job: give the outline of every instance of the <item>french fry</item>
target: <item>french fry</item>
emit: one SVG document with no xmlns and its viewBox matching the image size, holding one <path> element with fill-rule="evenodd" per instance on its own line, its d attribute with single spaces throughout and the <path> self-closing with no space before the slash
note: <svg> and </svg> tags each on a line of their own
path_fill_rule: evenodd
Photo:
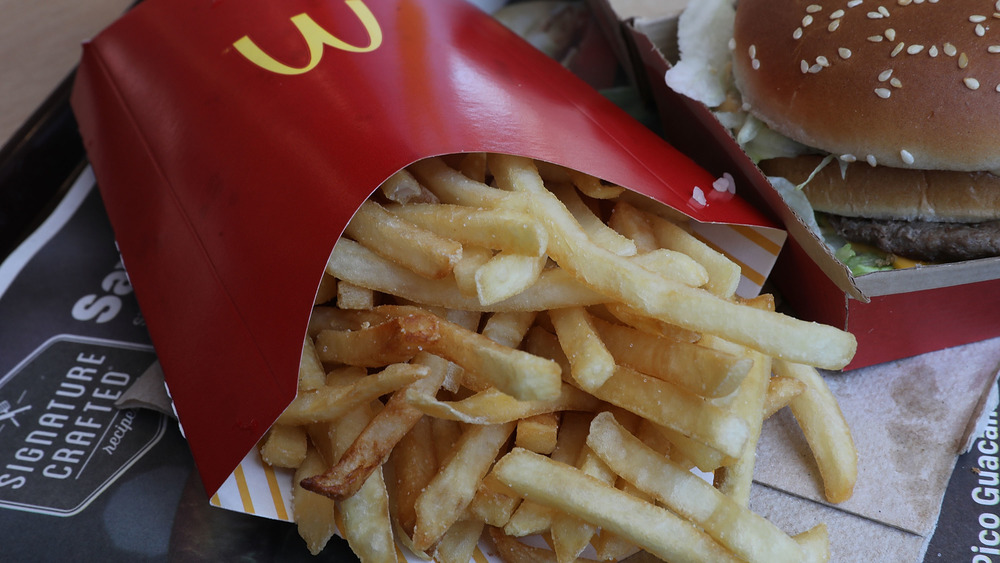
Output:
<svg viewBox="0 0 1000 563">
<path fill-rule="evenodd" d="M 475 496 L 469 506 L 469 513 L 475 518 L 490 526 L 503 527 L 509 520 L 521 501 L 519 496 L 511 495 L 509 489 L 498 482 L 488 473 L 483 479 L 478 488 Z"/>
<path fill-rule="evenodd" d="M 420 275 L 434 279 L 444 277 L 450 273 L 454 265 L 461 257 L 462 247 L 459 242 L 443 237 L 403 220 L 389 212 L 372 200 L 363 203 L 345 230 L 345 234 L 383 256 L 389 258 Z"/>
<path fill-rule="evenodd" d="M 294 517 L 299 535 L 303 538 L 311 554 L 316 555 L 320 553 L 334 534 L 336 527 L 334 517 L 336 506 L 333 500 L 323 496 L 314 494 L 302 488 L 299 484 L 301 480 L 323 469 L 325 462 L 323 458 L 315 448 L 310 448 L 303 462 L 295 472 L 293 478 L 293 486 L 292 501 Z"/>
<path fill-rule="evenodd" d="M 435 393 L 443 382 L 448 368 L 446 360 L 422 352 L 414 361 L 414 365 L 425 366 L 429 373 L 391 396 L 382 410 L 374 416 L 333 465 L 320 475 L 315 475 L 302 484 L 304 488 L 337 500 L 343 500 L 355 494 L 389 455 L 391 450 L 424 414 L 405 399 L 407 389 L 422 393 Z"/>
<path fill-rule="evenodd" d="M 552 269 L 542 272 L 537 282 L 520 294 L 489 306 L 482 305 L 477 298 L 464 295 L 454 279 L 429 280 L 378 256 L 350 239 L 341 239 L 335 246 L 327 266 L 327 273 L 360 286 L 428 305 L 456 309 L 480 311 L 540 311 L 554 308 L 581 305 L 590 305 L 607 302 L 608 298 L 584 286 L 562 269 Z"/>
<path fill-rule="evenodd" d="M 521 312 L 497 313 L 492 314 L 483 327 L 482 334 L 499 344 L 514 348 L 518 347 L 534 322 L 537 315 L 534 311 Z"/>
<path fill-rule="evenodd" d="M 728 395 L 736 389 L 747 375 L 753 362 L 745 355 L 735 355 L 699 345 L 657 336 L 627 327 L 593 319 L 592 323 L 602 341 L 617 363 L 630 367 L 642 373 L 668 381 L 697 394 L 708 397 L 716 397 Z"/>
<path fill-rule="evenodd" d="M 331 275 L 323 275 L 321 282 L 314 299 L 314 304 L 318 305 L 329 302 L 335 298 L 337 294 L 338 280 Z"/>
<path fill-rule="evenodd" d="M 828 531 L 825 523 L 821 523 L 792 537 L 803 549 L 806 555 L 805 561 L 809 563 L 827 563 L 831 557 Z"/>
<path fill-rule="evenodd" d="M 548 455 L 555 449 L 559 422 L 559 416 L 557 412 L 550 412 L 524 417 L 518 420 L 515 432 L 515 445 L 541 454 Z"/>
<path fill-rule="evenodd" d="M 354 408 L 407 385 L 428 374 L 427 368 L 408 364 L 392 364 L 377 374 L 373 374 L 346 386 L 326 386 L 316 390 L 299 394 L 278 418 L 276 422 L 280 424 L 306 424 L 324 420 L 334 419 Z"/>
<path fill-rule="evenodd" d="M 668 279 L 675 281 L 690 287 L 703 287 L 709 280 L 707 271 L 703 266 L 686 255 L 682 253 L 665 249 L 656 249 L 651 251 L 633 256 L 629 259 L 635 264 Z"/>
<path fill-rule="evenodd" d="M 452 524 L 457 521 L 473 498 L 480 482 L 490 468 L 501 447 L 513 430 L 514 423 L 507 424 L 470 426 L 458 441 L 455 452 L 430 482 L 417 500 L 415 505 L 417 518 L 413 541 L 417 549 L 425 550 L 438 542 Z"/>
<path fill-rule="evenodd" d="M 768 418 L 782 408 L 786 406 L 797 396 L 806 390 L 806 384 L 794 378 L 779 376 L 773 376 L 769 381 L 763 412 L 763 418 Z"/>
<path fill-rule="evenodd" d="M 569 410 L 586 411 L 596 411 L 603 404 L 598 399 L 568 384 L 562 384 L 558 395 L 554 399 L 521 401 L 492 387 L 459 401 L 442 401 L 426 393 L 422 393 L 415 390 L 405 392 L 406 400 L 418 410 L 435 418 L 457 421 L 469 424 L 500 424 L 542 414 Z"/>
<path fill-rule="evenodd" d="M 747 506 L 749 502 L 757 444 L 760 436 L 764 403 L 771 371 L 771 359 L 756 352 L 750 352 L 753 362 L 753 367 L 743 381 L 740 387 L 731 399 L 733 411 L 745 422 L 749 432 L 747 446 L 735 462 L 715 471 L 714 480 L 716 488 L 742 506 Z"/>
<path fill-rule="evenodd" d="M 689 522 L 658 506 L 635 498 L 572 467 L 526 450 L 515 448 L 496 464 L 493 471 L 497 478 L 530 500 L 567 512 L 628 539 L 661 559 L 673 562 L 737 562 L 737 558 Z M 563 494 L 564 489 L 575 491 L 572 495 Z"/>
<path fill-rule="evenodd" d="M 773 362 L 776 375 L 795 378 L 805 384 L 806 390 L 792 400 L 789 406 L 804 434 L 817 463 L 824 486 L 826 499 L 834 503 L 844 502 L 852 496 L 857 477 L 857 453 L 849 427 L 835 398 L 817 370 L 811 367 L 780 360 Z"/>
<path fill-rule="evenodd" d="M 316 389 L 324 385 L 326 374 L 317 354 L 313 340 L 310 336 L 306 335 L 303 340 L 303 346 L 300 361 L 298 376 L 298 389 L 302 391 L 307 391 Z"/>
<path fill-rule="evenodd" d="M 277 467 L 292 468 L 298 468 L 306 458 L 308 445 L 308 438 L 304 427 L 275 424 L 269 430 L 260 449 L 262 460 L 269 465 Z"/>
<path fill-rule="evenodd" d="M 566 172 L 575 186 L 583 193 L 595 199 L 613 199 L 620 196 L 625 190 L 621 187 L 616 185 L 603 182 L 599 179 L 591 175 L 578 171 L 569 168 L 565 168 Z"/>
<path fill-rule="evenodd" d="M 465 246 L 469 245 L 535 257 L 544 256 L 547 246 L 548 234 L 539 222 L 529 214 L 508 210 L 488 210 L 458 205 L 436 204 L 434 205 L 394 205 L 385 207 L 388 211 L 421 227 L 461 243 Z"/>
<path fill-rule="evenodd" d="M 491 168 L 499 185 L 520 195 L 531 195 L 524 199 L 511 199 L 500 203 L 524 210 L 536 209 L 545 215 L 545 223 L 550 235 L 550 256 L 563 268 L 575 273 L 597 292 L 618 297 L 620 301 L 649 315 L 689 329 L 711 333 L 776 357 L 829 369 L 842 369 L 853 357 L 857 344 L 852 334 L 824 325 L 806 322 L 780 314 L 743 306 L 709 293 L 667 280 L 593 244 L 558 199 L 546 190 L 532 163 L 526 159 L 505 155 L 491 155 Z"/>
<path fill-rule="evenodd" d="M 474 275 L 476 295 L 482 305 L 489 306 L 519 294 L 537 282 L 547 261 L 545 256 L 538 257 L 502 252 L 492 257 L 477 269 Z"/>
<path fill-rule="evenodd" d="M 620 256 L 634 256 L 637 251 L 635 242 L 612 229 L 588 207 L 571 184 L 549 184 L 550 191 L 562 202 L 594 243 L 604 249 Z"/>
<path fill-rule="evenodd" d="M 589 315 L 581 306 L 576 308 L 556 309 L 549 311 L 549 316 L 556 331 L 560 346 L 570 364 L 572 378 L 583 390 L 592 391 L 601 386 L 615 373 L 615 359 L 605 346 L 597 332 Z"/>
<path fill-rule="evenodd" d="M 471 561 L 485 525 L 481 520 L 467 519 L 458 521 L 451 525 L 433 549 L 433 558 L 436 563 L 467 563 Z"/>
<path fill-rule="evenodd" d="M 391 201 L 404 204 L 437 203 L 437 198 L 417 181 L 410 172 L 404 169 L 399 171 L 387 179 L 381 184 L 379 189 L 386 198 Z"/>
<path fill-rule="evenodd" d="M 436 473 L 438 464 L 430 418 L 422 417 L 414 425 L 408 433 L 404 435 L 392 450 L 390 457 L 393 469 L 395 497 L 393 505 L 395 521 L 405 536 L 412 537 L 416 521 L 415 502 L 419 495 Z"/>
<path fill-rule="evenodd" d="M 721 544 L 732 550 L 738 557 L 751 562 L 801 562 L 804 558 L 804 551 L 793 539 L 762 517 L 734 501 L 692 473 L 675 465 L 646 446 L 626 430 L 608 413 L 603 413 L 594 418 L 587 443 L 612 469 L 674 511 L 695 523 Z"/>
<path fill-rule="evenodd" d="M 409 361 L 421 350 L 440 338 L 439 318 L 425 311 L 422 315 L 397 316 L 391 317 L 375 325 L 357 330 L 323 330 L 316 336 L 316 346 L 318 356 L 323 363 L 343 364 L 367 367 L 377 367 Z"/>
<path fill-rule="evenodd" d="M 348 282 L 342 282 L 337 285 L 336 300 L 337 306 L 342 309 L 372 309 L 375 305 L 375 296 L 372 290 L 358 286 Z"/>
</svg>

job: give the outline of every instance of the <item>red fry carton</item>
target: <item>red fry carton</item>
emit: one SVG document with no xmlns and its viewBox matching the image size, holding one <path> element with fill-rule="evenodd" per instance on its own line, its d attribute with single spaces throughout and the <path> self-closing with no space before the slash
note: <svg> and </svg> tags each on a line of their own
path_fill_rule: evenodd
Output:
<svg viewBox="0 0 1000 563">
<path fill-rule="evenodd" d="M 844 329 L 856 335 L 859 347 L 848 369 L 859 368 L 1000 336 L 1000 257 L 871 273 L 855 277 L 811 229 L 800 215 L 788 205 L 707 106 L 669 88 L 664 79 L 665 72 L 678 60 L 678 22 L 688 0 L 672 0 L 666 3 L 643 0 L 588 0 L 621 60 L 639 87 L 658 106 L 665 135 L 673 145 L 691 155 L 711 172 L 724 169 L 732 173 L 738 185 L 747 187 L 740 194 L 778 220 L 788 232 L 789 239 L 777 261 L 771 280 L 799 317 Z"/>
<path fill-rule="evenodd" d="M 282 2 L 215 0 L 152 0 L 142 3 L 85 46 L 71 100 L 118 243 L 165 374 L 166 382 L 207 491 L 213 495 L 230 480 L 237 509 L 289 519 L 288 487 L 269 470 L 243 470 L 242 460 L 256 460 L 255 444 L 294 397 L 302 342 L 316 291 L 335 242 L 359 205 L 390 175 L 421 158 L 442 154 L 486 151 L 524 155 L 581 170 L 650 196 L 692 217 L 698 235 L 735 256 L 745 268 L 743 294 L 757 293 L 784 240 L 784 233 L 738 197 L 711 189 L 715 178 L 576 78 L 465 0 L 290 0 Z M 708 196 L 704 204 L 692 199 L 696 186 Z"/>
</svg>

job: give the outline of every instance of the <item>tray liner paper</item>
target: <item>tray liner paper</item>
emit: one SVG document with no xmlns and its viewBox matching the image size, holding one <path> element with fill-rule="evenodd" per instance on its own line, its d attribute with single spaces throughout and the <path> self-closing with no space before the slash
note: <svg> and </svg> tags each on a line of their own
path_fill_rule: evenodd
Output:
<svg viewBox="0 0 1000 563">
<path fill-rule="evenodd" d="M 332 247 L 357 207 L 385 178 L 418 159 L 439 154 L 480 151 L 520 154 L 576 168 L 651 196 L 703 222 L 760 226 L 777 254 L 785 235 L 738 197 L 728 199 L 710 189 L 714 178 L 564 69 L 464 0 L 310 1 L 151 0 L 139 5 L 85 46 L 71 102 L 127 268 L 154 342 L 174 404 L 207 491 L 216 492 L 294 396 L 301 344 L 314 296 Z M 704 187 L 710 204 L 702 208 L 690 200 L 694 185 Z"/>
</svg>

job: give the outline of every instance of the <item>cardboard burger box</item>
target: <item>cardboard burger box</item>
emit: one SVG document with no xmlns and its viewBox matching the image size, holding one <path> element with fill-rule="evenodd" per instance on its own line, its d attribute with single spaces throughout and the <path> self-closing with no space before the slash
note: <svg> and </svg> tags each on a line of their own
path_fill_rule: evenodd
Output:
<svg viewBox="0 0 1000 563">
<path fill-rule="evenodd" d="M 177 415 L 214 504 L 275 518 L 290 519 L 290 475 L 262 466 L 254 446 L 295 395 L 303 335 L 331 249 L 359 205 L 389 176 L 421 158 L 454 153 L 493 152 L 522 155 L 578 169 L 648 196 L 691 217 L 696 234 L 736 258 L 744 268 L 740 295 L 757 294 L 785 239 L 785 233 L 741 198 L 711 188 L 715 177 L 480 10 L 462 0 L 401 0 L 396 2 L 151 0 L 141 3 L 85 46 L 71 101 L 123 259 L 160 360 Z M 697 187 L 707 195 L 703 202 L 693 196 Z"/>
<path fill-rule="evenodd" d="M 620 59 L 641 90 L 658 107 L 666 139 L 711 171 L 728 170 L 736 177 L 739 193 L 781 223 L 790 236 L 777 262 L 771 281 L 799 317 L 843 328 L 858 338 L 858 350 L 848 370 L 991 338 L 1000 334 L 1000 257 L 882 272 L 855 276 L 788 205 L 705 105 L 671 89 L 666 84 L 664 74 L 678 59 L 678 21 L 688 1 L 653 2 L 646 0 L 588 0 Z"/>
</svg>

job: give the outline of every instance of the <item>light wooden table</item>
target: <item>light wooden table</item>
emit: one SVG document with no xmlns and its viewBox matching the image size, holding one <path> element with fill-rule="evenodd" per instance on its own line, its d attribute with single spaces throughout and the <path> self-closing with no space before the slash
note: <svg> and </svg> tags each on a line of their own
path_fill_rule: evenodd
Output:
<svg viewBox="0 0 1000 563">
<path fill-rule="evenodd" d="M 131 0 L 0 0 L 0 146 L 4 145 L 32 113 L 75 67 L 80 57 L 82 43 L 112 22 L 132 4 Z"/>
</svg>

